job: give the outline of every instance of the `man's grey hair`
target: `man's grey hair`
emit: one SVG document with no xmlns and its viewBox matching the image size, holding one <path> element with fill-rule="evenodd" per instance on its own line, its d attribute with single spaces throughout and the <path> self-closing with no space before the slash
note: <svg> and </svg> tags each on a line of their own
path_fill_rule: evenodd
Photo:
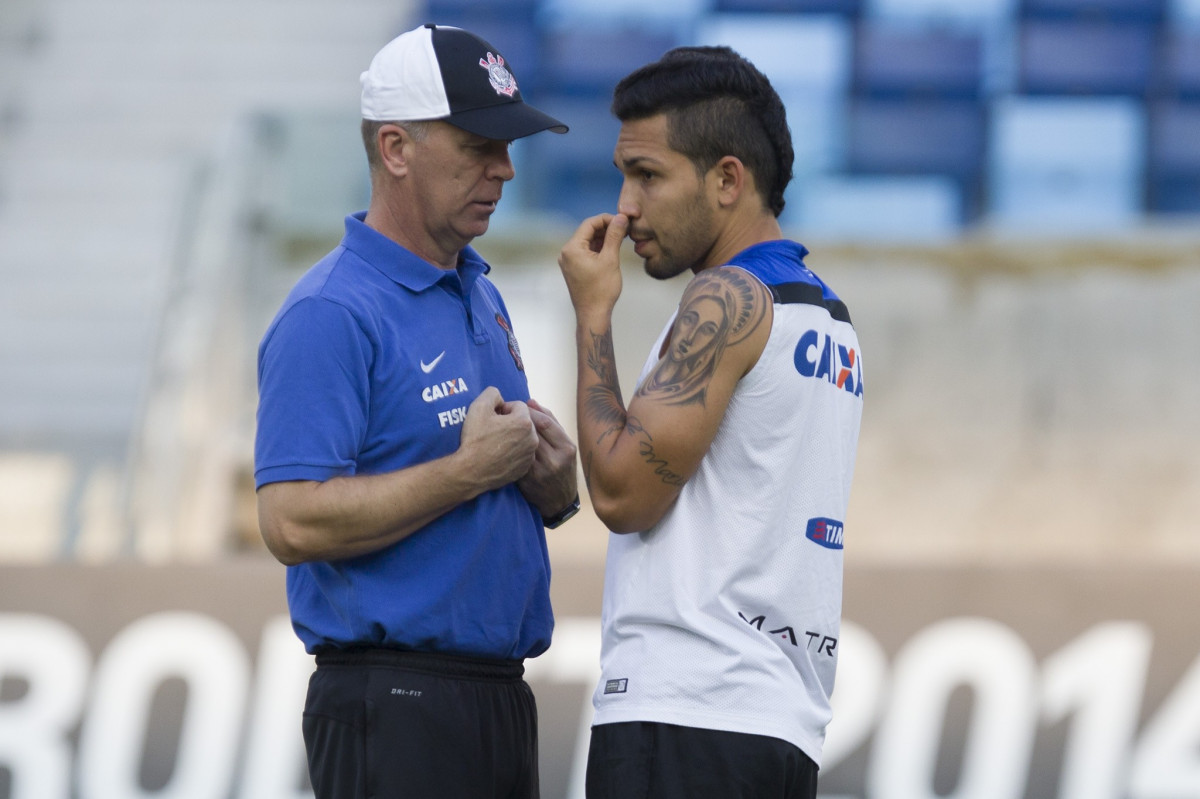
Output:
<svg viewBox="0 0 1200 799">
<path fill-rule="evenodd" d="M 395 125 L 404 129 L 417 141 L 423 141 L 429 133 L 430 125 L 428 121 L 382 121 L 362 119 L 361 132 L 370 171 L 374 173 L 382 167 L 382 162 L 377 143 L 377 135 L 381 127 L 385 125 Z"/>
</svg>

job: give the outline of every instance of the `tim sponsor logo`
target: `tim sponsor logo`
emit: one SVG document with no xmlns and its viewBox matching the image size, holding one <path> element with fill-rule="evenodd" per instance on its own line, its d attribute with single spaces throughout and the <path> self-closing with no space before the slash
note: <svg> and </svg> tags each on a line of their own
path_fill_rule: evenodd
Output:
<svg viewBox="0 0 1200 799">
<path fill-rule="evenodd" d="M 818 517 L 808 520 L 806 532 L 806 538 L 826 548 L 838 550 L 843 550 L 844 527 L 842 522 L 827 518 Z"/>
</svg>

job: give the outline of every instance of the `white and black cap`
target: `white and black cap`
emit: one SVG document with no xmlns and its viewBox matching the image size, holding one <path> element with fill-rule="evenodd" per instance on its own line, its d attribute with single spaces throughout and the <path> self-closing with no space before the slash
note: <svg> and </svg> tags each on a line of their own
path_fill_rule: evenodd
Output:
<svg viewBox="0 0 1200 799">
<path fill-rule="evenodd" d="M 442 120 L 471 133 L 491 139 L 514 140 L 545 130 L 564 134 L 568 129 L 565 124 L 524 102 L 509 63 L 496 48 L 476 35 L 459 28 L 429 24 L 397 36 L 375 55 L 368 70 L 361 75 L 362 91 L 361 106 L 362 118 L 375 121 Z"/>
</svg>

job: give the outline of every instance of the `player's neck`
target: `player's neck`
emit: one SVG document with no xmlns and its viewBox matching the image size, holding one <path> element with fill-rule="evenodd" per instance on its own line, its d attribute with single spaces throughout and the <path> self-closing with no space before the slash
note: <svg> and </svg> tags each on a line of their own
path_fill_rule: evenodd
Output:
<svg viewBox="0 0 1200 799">
<path fill-rule="evenodd" d="M 754 245 L 764 242 L 782 239 L 783 233 L 777 219 L 769 213 L 737 216 L 731 219 L 701 265 L 692 270 L 697 273 L 708 268 L 728 264 L 737 254 Z"/>
</svg>

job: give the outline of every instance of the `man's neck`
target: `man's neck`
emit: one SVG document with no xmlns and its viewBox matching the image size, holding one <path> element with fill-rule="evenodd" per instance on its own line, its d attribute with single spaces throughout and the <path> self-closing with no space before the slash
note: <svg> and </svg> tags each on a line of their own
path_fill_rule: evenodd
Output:
<svg viewBox="0 0 1200 799">
<path fill-rule="evenodd" d="M 696 274 L 706 269 L 727 264 L 739 253 L 753 245 L 768 241 L 783 239 L 782 230 L 776 218 L 769 214 L 757 214 L 743 219 L 733 219 L 700 265 L 693 269 Z"/>
<path fill-rule="evenodd" d="M 410 229 L 412 216 L 394 204 L 375 200 L 373 197 L 363 223 L 400 245 L 415 255 L 444 270 L 452 270 L 457 267 L 461 248 L 449 251 L 440 246 L 429 236 L 415 233 Z"/>
</svg>

